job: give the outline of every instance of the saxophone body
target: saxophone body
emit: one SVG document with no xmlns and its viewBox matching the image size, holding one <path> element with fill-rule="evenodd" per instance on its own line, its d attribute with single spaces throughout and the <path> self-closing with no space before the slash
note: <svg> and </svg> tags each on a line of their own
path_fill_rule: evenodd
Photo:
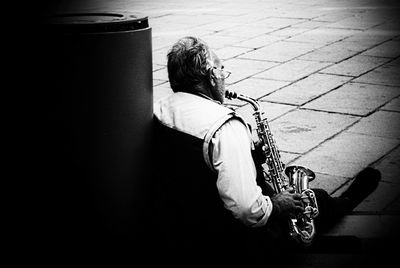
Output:
<svg viewBox="0 0 400 268">
<path fill-rule="evenodd" d="M 289 235 L 301 244 L 306 246 L 311 244 L 315 235 L 315 230 L 314 219 L 318 214 L 318 206 L 314 192 L 309 187 L 309 182 L 315 179 L 315 173 L 309 169 L 302 166 L 291 166 L 285 167 L 281 160 L 280 154 L 273 137 L 267 119 L 264 115 L 260 105 L 256 100 L 250 97 L 230 91 L 226 91 L 225 97 L 229 99 L 238 99 L 250 103 L 254 110 L 254 117 L 256 122 L 258 138 L 262 144 L 262 149 L 266 159 L 265 164 L 269 172 L 264 172 L 264 176 L 267 182 L 271 184 L 275 192 L 279 193 L 291 187 L 298 193 L 302 195 L 302 200 L 304 207 L 304 212 L 292 216 L 289 220 Z"/>
</svg>

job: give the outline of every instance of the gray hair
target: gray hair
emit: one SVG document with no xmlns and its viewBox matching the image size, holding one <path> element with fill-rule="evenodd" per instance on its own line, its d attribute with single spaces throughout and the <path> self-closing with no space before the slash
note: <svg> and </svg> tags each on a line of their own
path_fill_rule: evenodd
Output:
<svg viewBox="0 0 400 268">
<path fill-rule="evenodd" d="M 198 38 L 189 36 L 181 39 L 173 45 L 167 56 L 168 60 L 168 75 L 171 87 L 174 92 L 181 91 L 189 92 L 199 87 L 209 84 L 208 76 L 210 67 L 210 51 L 208 46 L 205 42 Z"/>
</svg>

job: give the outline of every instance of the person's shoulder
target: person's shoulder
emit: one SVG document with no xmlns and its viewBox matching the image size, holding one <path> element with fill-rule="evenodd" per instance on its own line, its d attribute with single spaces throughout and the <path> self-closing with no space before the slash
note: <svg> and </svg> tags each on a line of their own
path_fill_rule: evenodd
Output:
<svg viewBox="0 0 400 268">
<path fill-rule="evenodd" d="M 234 129 L 242 131 L 245 130 L 247 131 L 247 125 L 241 117 L 236 117 L 238 116 L 233 115 L 220 127 L 228 129 L 226 128 Z"/>
</svg>

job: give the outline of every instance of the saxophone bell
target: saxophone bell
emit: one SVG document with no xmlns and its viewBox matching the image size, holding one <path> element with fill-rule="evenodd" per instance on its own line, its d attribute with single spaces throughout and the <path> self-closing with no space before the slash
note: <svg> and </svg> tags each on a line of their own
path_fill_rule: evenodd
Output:
<svg viewBox="0 0 400 268">
<path fill-rule="evenodd" d="M 308 184 L 315 179 L 315 173 L 311 170 L 302 166 L 288 166 L 285 168 L 285 172 L 286 176 L 289 178 L 289 185 L 293 187 L 296 187 L 296 192 L 301 193 L 303 190 L 308 188 Z"/>
</svg>

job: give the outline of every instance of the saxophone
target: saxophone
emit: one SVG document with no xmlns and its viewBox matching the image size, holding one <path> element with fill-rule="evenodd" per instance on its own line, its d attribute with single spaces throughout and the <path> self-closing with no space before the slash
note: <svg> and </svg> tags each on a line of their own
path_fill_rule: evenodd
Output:
<svg viewBox="0 0 400 268">
<path fill-rule="evenodd" d="M 307 246 L 311 244 L 315 235 L 315 230 L 314 219 L 318 214 L 318 206 L 314 192 L 309 187 L 309 182 L 315 179 L 315 173 L 309 169 L 301 166 L 289 166 L 285 168 L 280 158 L 280 154 L 270 130 L 269 124 L 266 119 L 259 103 L 253 98 L 227 90 L 224 96 L 228 99 L 238 99 L 250 103 L 254 110 L 254 115 L 257 127 L 258 138 L 262 144 L 262 149 L 266 159 L 265 163 L 269 172 L 264 172 L 264 176 L 267 182 L 271 184 L 277 194 L 292 186 L 296 193 L 302 194 L 302 200 L 304 207 L 304 212 L 291 216 L 289 220 L 289 235 L 302 245 Z"/>
</svg>

